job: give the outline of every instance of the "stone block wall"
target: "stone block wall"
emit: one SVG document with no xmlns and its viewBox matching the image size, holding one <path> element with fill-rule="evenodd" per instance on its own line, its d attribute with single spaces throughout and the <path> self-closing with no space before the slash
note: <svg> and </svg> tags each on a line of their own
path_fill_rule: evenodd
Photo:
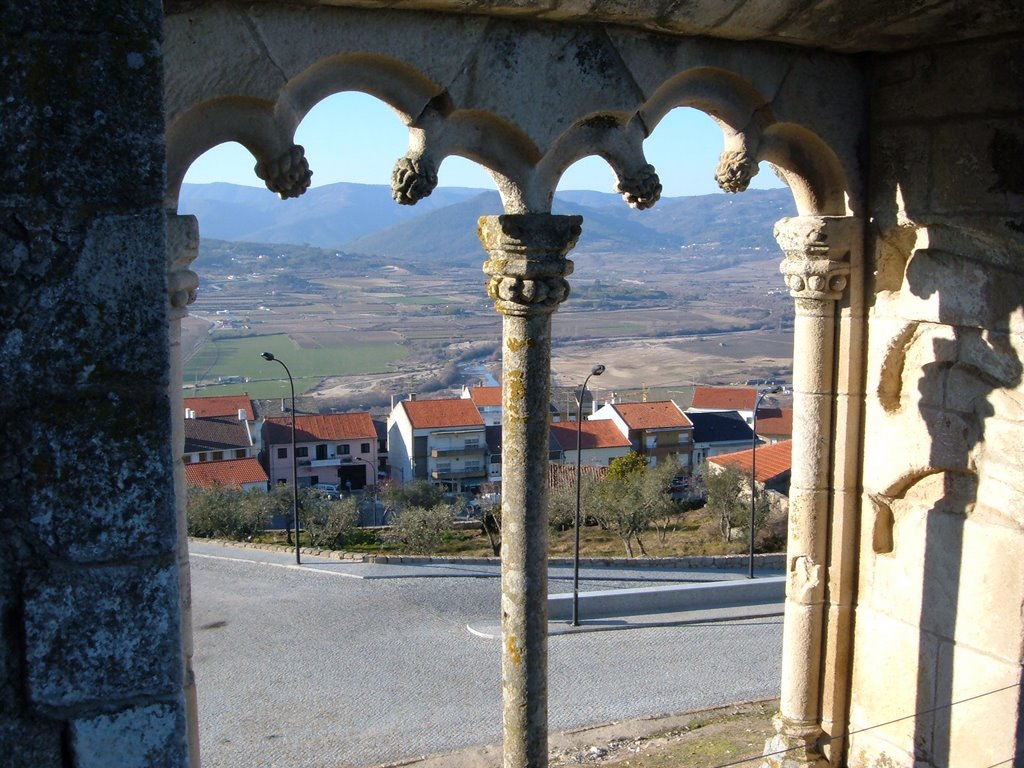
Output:
<svg viewBox="0 0 1024 768">
<path fill-rule="evenodd" d="M 1019 54 L 1023 39 L 1005 39 L 933 48 L 875 61 L 871 120 L 868 270 L 869 320 L 858 601 L 855 624 L 851 714 L 850 765 L 859 766 L 1008 765 L 1018 749 L 1021 665 L 1024 656 L 1024 466 L 1024 107 L 1024 61 Z"/>
<path fill-rule="evenodd" d="M 163 5 L 155 0 L 110 0 L 70 4 L 48 1 L 5 4 L 0 37 L 0 421 L 2 425 L 3 535 L 0 539 L 0 751 L 6 766 L 180 766 L 188 764 L 182 679 L 180 609 L 168 395 L 168 332 L 163 199 L 164 171 L 161 34 Z"/>
</svg>

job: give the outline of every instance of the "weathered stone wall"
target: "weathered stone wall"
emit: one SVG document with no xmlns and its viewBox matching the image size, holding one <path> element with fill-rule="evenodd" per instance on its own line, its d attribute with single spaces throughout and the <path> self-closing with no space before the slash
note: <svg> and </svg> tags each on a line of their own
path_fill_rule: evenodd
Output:
<svg viewBox="0 0 1024 768">
<path fill-rule="evenodd" d="M 102 3 L 4 3 L 0 35 L 0 371 L 0 422 L 3 426 L 3 535 L 0 539 L 0 758 L 6 766 L 179 766 L 187 764 L 179 618 L 179 589 L 171 465 L 165 231 L 161 202 L 165 183 L 160 37 L 163 7 L 155 0 L 107 0 Z"/>
<path fill-rule="evenodd" d="M 872 105 L 869 273 L 874 272 L 869 328 L 859 587 L 853 665 L 851 730 L 869 729 L 850 739 L 851 766 L 953 766 L 1009 764 L 1018 748 L 1024 582 L 1024 376 L 1024 62 L 1019 55 L 1023 39 L 1006 39 L 886 57 L 877 61 Z"/>
</svg>

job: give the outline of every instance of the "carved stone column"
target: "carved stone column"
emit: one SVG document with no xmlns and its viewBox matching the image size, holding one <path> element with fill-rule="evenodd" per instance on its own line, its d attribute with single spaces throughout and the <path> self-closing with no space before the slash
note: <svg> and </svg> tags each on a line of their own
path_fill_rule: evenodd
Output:
<svg viewBox="0 0 1024 768">
<path fill-rule="evenodd" d="M 580 236 L 582 219 L 578 216 L 558 216 L 541 213 L 481 217 L 477 233 L 489 257 L 483 269 L 490 277 L 488 292 L 503 317 L 503 364 L 502 387 L 503 420 L 502 471 L 502 661 L 504 768 L 540 768 L 547 765 L 547 561 L 548 527 L 546 505 L 548 477 L 548 430 L 550 394 L 551 315 L 570 293 L 566 279 L 574 265 L 565 256 Z"/>
<path fill-rule="evenodd" d="M 188 314 L 187 306 L 195 301 L 199 278 L 189 267 L 198 255 L 199 231 L 196 217 L 189 215 L 182 216 L 167 212 L 167 244 L 170 356 L 169 398 L 172 416 L 172 445 L 176 453 L 174 460 L 174 484 L 178 535 L 177 554 L 180 578 L 182 655 L 184 668 L 184 688 L 188 718 L 188 733 L 190 765 L 200 765 L 197 697 L 192 663 L 193 653 L 193 639 L 191 621 L 191 598 L 186 516 L 187 486 L 182 458 L 184 450 L 184 413 L 182 385 L 183 375 L 183 358 L 181 346 L 181 320 Z"/>
<path fill-rule="evenodd" d="M 793 449 L 787 555 L 787 575 L 780 712 L 775 718 L 776 735 L 767 742 L 762 768 L 802 768 L 828 765 L 821 746 L 822 672 L 826 666 L 824 649 L 829 551 L 829 528 L 833 502 L 832 476 L 834 457 L 835 355 L 838 305 L 847 287 L 851 270 L 851 252 L 859 252 L 862 222 L 852 217 L 806 216 L 780 220 L 774 234 L 786 256 L 780 268 L 796 304 L 794 335 L 794 398 Z"/>
</svg>

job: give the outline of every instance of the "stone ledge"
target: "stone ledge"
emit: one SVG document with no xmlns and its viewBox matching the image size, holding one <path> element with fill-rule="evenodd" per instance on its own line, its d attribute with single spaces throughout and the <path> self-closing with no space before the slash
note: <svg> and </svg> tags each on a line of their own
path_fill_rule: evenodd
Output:
<svg viewBox="0 0 1024 768">
<path fill-rule="evenodd" d="M 580 564 L 590 566 L 625 567 L 704 568 L 739 569 L 746 567 L 749 561 L 749 555 L 703 555 L 657 558 L 650 557 L 638 558 L 581 558 Z M 300 547 L 300 554 L 347 561 L 381 564 L 431 564 L 496 565 L 501 563 L 501 557 L 451 556 L 431 556 L 388 554 L 377 554 L 324 549 L 312 547 Z M 294 552 L 294 546 L 190 537 L 188 541 L 269 551 Z M 784 570 L 786 561 L 786 553 L 755 554 L 755 566 L 759 569 Z M 547 560 L 550 566 L 572 566 L 573 558 L 554 557 Z"/>
</svg>

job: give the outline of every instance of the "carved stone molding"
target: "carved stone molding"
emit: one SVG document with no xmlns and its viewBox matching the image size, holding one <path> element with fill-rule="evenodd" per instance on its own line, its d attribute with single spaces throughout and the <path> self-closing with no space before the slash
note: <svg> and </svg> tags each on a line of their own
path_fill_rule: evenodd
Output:
<svg viewBox="0 0 1024 768">
<path fill-rule="evenodd" d="M 187 306 L 196 300 L 199 276 L 189 268 L 198 255 L 199 241 L 199 228 L 196 216 L 168 214 L 167 221 L 168 294 L 170 307 L 170 315 L 172 319 L 184 317 L 187 313 Z"/>
<path fill-rule="evenodd" d="M 430 195 L 438 183 L 437 170 L 432 161 L 424 156 L 415 157 L 403 156 L 396 163 L 392 172 L 391 185 L 393 199 L 401 205 L 413 205 L 422 199 Z"/>
<path fill-rule="evenodd" d="M 715 173 L 716 182 L 723 191 L 729 193 L 737 193 L 745 191 L 753 177 L 757 175 L 759 169 L 756 161 L 748 152 L 741 150 L 726 150 L 720 156 L 720 161 Z"/>
<path fill-rule="evenodd" d="M 523 315 L 552 313 L 568 297 L 570 290 L 566 277 L 572 273 L 574 264 L 564 256 L 576 244 L 581 232 L 582 217 L 578 216 L 559 216 L 548 214 L 516 214 L 480 217 L 478 235 L 489 257 L 482 270 L 489 276 L 488 294 L 495 302 L 496 309 L 503 314 Z"/>
<path fill-rule="evenodd" d="M 257 176 L 264 181 L 269 190 L 276 193 L 281 200 L 298 197 L 303 194 L 310 186 L 312 173 L 304 154 L 304 148 L 299 145 L 292 145 L 288 150 L 278 157 L 271 160 L 258 162 L 254 169 Z"/>
<path fill-rule="evenodd" d="M 629 206 L 634 209 L 645 210 L 653 207 L 660 198 L 662 191 L 662 185 L 653 165 L 647 164 L 635 173 L 620 179 L 617 185 L 617 190 Z"/>
<path fill-rule="evenodd" d="M 851 269 L 851 254 L 860 250 L 862 238 L 862 221 L 854 217 L 804 216 L 783 219 L 776 223 L 774 233 L 776 239 L 786 256 L 779 268 L 794 299 L 838 302 L 846 288 Z"/>
</svg>

